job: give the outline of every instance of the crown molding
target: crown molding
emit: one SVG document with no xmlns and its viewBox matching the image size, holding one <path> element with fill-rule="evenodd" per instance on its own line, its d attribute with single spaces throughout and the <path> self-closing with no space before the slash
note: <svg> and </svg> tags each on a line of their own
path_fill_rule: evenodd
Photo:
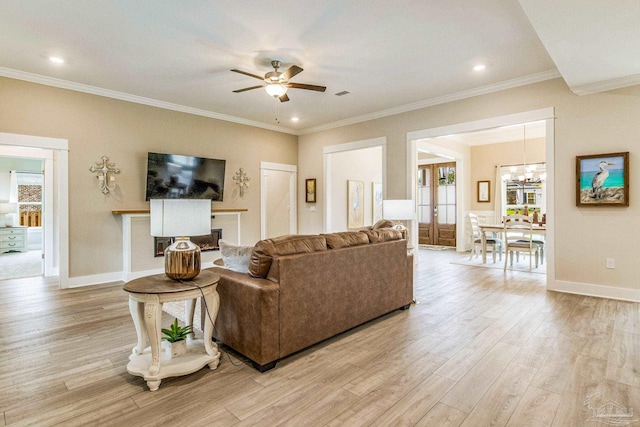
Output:
<svg viewBox="0 0 640 427">
<path fill-rule="evenodd" d="M 131 102 L 144 105 L 216 119 L 289 134 L 298 135 L 295 131 L 284 127 L 271 125 L 260 122 L 245 119 L 181 105 L 129 94 L 93 86 L 26 72 L 21 71 L 8 68 L 0 67 L 0 76 L 65 89 Z"/>
<path fill-rule="evenodd" d="M 164 109 L 211 118 L 298 136 L 332 129 L 429 107 L 513 88 L 561 77 L 558 70 L 551 70 L 505 81 L 498 83 L 442 96 L 350 118 L 300 130 L 296 130 L 280 126 L 276 126 L 255 121 L 172 103 L 83 84 L 8 68 L 0 67 L 0 76 L 65 89 L 121 100 Z M 640 83 L 640 75 L 636 76 L 638 83 L 628 83 L 618 87 L 627 86 Z"/>
<path fill-rule="evenodd" d="M 318 126 L 302 129 L 299 133 L 299 135 L 309 134 L 376 119 L 433 106 L 487 94 L 549 80 L 561 77 L 561 73 L 556 69 L 521 77 L 494 84 L 433 98 L 427 100 L 375 112 Z"/>
<path fill-rule="evenodd" d="M 580 96 L 602 92 L 636 85 L 640 84 L 640 74 L 633 75 L 618 78 L 600 81 L 598 82 L 570 87 L 571 91 Z"/>
</svg>

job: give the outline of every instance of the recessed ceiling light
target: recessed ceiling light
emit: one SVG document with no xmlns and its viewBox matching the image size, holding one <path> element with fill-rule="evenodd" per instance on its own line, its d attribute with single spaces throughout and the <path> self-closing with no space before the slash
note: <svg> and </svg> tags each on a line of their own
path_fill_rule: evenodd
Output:
<svg viewBox="0 0 640 427">
<path fill-rule="evenodd" d="M 485 69 L 486 67 L 486 66 L 482 64 L 479 64 L 473 67 L 474 72 L 475 71 L 481 71 Z"/>
<path fill-rule="evenodd" d="M 56 56 L 50 56 L 49 59 L 52 62 L 56 64 L 62 64 L 65 62 L 63 58 Z"/>
<path fill-rule="evenodd" d="M 296 122 L 300 121 L 299 120 L 299 118 L 297 117 L 293 117 L 292 116 L 291 121 Z"/>
</svg>

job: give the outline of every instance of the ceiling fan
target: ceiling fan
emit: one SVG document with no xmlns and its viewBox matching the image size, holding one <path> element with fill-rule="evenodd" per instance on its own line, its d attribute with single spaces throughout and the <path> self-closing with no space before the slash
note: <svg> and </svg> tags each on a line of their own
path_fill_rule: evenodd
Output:
<svg viewBox="0 0 640 427">
<path fill-rule="evenodd" d="M 266 84 L 258 85 L 232 91 L 238 93 L 263 87 L 267 93 L 283 102 L 290 101 L 286 93 L 288 88 L 312 90 L 314 91 L 323 92 L 326 90 L 326 86 L 321 86 L 288 82 L 291 78 L 303 71 L 301 67 L 293 65 L 284 72 L 279 72 L 278 70 L 282 64 L 281 61 L 275 60 L 270 62 L 274 70 L 266 73 L 264 77 L 237 69 L 232 69 L 231 71 L 259 79 L 264 81 Z"/>
</svg>

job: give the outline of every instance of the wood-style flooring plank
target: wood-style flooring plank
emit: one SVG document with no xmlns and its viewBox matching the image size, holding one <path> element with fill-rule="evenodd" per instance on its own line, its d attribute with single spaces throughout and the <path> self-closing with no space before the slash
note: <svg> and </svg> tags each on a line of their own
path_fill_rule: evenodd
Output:
<svg viewBox="0 0 640 427">
<path fill-rule="evenodd" d="M 424 417 L 415 424 L 416 427 L 456 427 L 460 426 L 467 416 L 467 414 L 454 408 L 438 402 Z"/>
<path fill-rule="evenodd" d="M 467 413 L 471 412 L 476 405 L 520 349 L 518 347 L 499 342 L 475 365 L 456 384 L 441 400 L 442 403 L 455 408 L 463 412 Z"/>
<path fill-rule="evenodd" d="M 561 396 L 533 386 L 529 386 L 510 419 L 507 425 L 509 427 L 520 427 L 524 426 L 539 427 L 546 427 L 551 426 L 556 413 L 561 401 Z"/>
</svg>

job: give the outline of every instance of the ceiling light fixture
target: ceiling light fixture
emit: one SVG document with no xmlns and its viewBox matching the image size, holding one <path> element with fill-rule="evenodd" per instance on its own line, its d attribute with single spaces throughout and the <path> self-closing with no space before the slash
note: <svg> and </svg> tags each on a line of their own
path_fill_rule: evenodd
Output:
<svg viewBox="0 0 640 427">
<path fill-rule="evenodd" d="M 56 64 L 62 64 L 65 62 L 63 58 L 56 56 L 50 56 L 49 59 L 52 62 Z"/>
<path fill-rule="evenodd" d="M 479 64 L 473 67 L 474 72 L 475 71 L 481 71 L 485 69 L 486 67 L 486 66 L 482 64 Z"/>
<path fill-rule="evenodd" d="M 297 117 L 293 117 L 292 116 L 291 121 L 296 122 L 300 121 L 299 120 L 299 118 Z"/>
<path fill-rule="evenodd" d="M 277 83 L 270 83 L 265 86 L 264 85 L 265 90 L 270 96 L 279 98 L 287 92 L 287 87 L 281 84 Z"/>
</svg>

